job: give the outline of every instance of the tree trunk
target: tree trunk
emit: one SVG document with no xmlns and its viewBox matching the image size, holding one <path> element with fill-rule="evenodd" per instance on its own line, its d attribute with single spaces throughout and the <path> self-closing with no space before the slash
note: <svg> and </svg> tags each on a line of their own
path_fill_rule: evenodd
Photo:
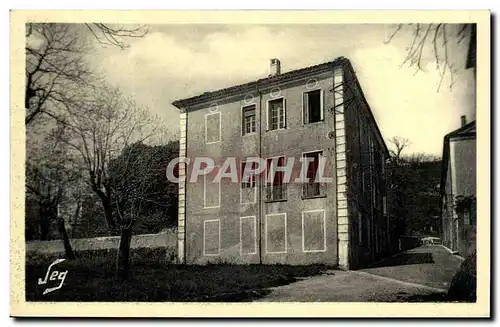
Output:
<svg viewBox="0 0 500 327">
<path fill-rule="evenodd" d="M 105 200 L 104 199 L 103 204 L 105 215 L 105 217 L 109 231 L 113 234 L 116 232 L 117 228 L 116 224 L 113 218 L 113 212 L 111 204 L 109 200 Z"/>
<path fill-rule="evenodd" d="M 108 229 L 113 236 L 116 231 L 117 227 L 114 219 L 113 218 L 113 209 L 111 203 L 111 193 L 109 192 L 104 192 L 100 189 L 97 187 L 92 187 L 93 190 L 99 197 L 104 210 L 105 217 L 108 228 Z"/>
<path fill-rule="evenodd" d="M 130 251 L 132 232 L 132 225 L 122 228 L 117 258 L 116 265 L 116 276 L 121 279 L 125 280 L 129 277 L 130 261 Z"/>
<path fill-rule="evenodd" d="M 73 216 L 73 220 L 71 223 L 72 228 L 71 229 L 72 238 L 75 238 L 76 232 L 77 227 L 79 222 L 79 216 L 81 208 L 81 204 L 80 201 L 77 201 L 77 206 L 75 210 L 75 212 Z"/>
<path fill-rule="evenodd" d="M 65 251 L 65 255 L 66 259 L 72 260 L 75 259 L 75 256 L 69 240 L 69 239 L 65 226 L 65 222 L 63 218 L 58 218 L 57 221 L 58 229 L 61 236 L 62 237 Z"/>
<path fill-rule="evenodd" d="M 51 227 L 51 225 L 56 218 L 57 213 L 52 206 L 49 205 L 45 203 L 40 203 L 39 206 L 39 219 L 40 235 L 40 239 L 43 240 L 48 240 L 49 238 L 50 231 Z"/>
</svg>

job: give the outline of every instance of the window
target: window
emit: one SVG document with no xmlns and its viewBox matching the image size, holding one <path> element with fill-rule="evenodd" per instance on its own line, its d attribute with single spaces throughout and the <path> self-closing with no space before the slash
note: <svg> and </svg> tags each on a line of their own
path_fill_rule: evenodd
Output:
<svg viewBox="0 0 500 327">
<path fill-rule="evenodd" d="M 323 94 L 322 90 L 318 89 L 319 90 L 315 90 L 303 93 L 303 112 L 304 124 L 313 123 L 318 122 L 323 120 Z"/>
<path fill-rule="evenodd" d="M 325 210 L 318 210 L 306 211 L 302 212 L 302 252 L 321 252 L 326 251 L 326 233 L 325 214 Z"/>
<path fill-rule="evenodd" d="M 255 187 L 256 183 L 256 177 L 255 173 L 249 173 L 245 174 L 245 170 L 247 166 L 247 162 L 242 162 L 241 165 L 241 187 L 244 188 L 251 188 Z M 257 167 L 257 162 L 250 162 L 252 171 L 254 171 Z"/>
<path fill-rule="evenodd" d="M 256 109 L 255 105 L 251 105 L 242 108 L 242 135 L 244 135 L 255 132 L 256 130 Z"/>
<path fill-rule="evenodd" d="M 313 197 L 321 195 L 320 183 L 315 181 L 319 166 L 319 162 L 322 152 L 314 152 L 302 154 L 304 158 L 310 158 L 308 164 L 306 174 L 306 178 L 308 181 L 303 184 L 303 197 L 307 198 L 308 197 Z"/>
<path fill-rule="evenodd" d="M 266 215 L 265 226 L 265 251 L 267 254 L 280 253 L 287 253 L 287 218 L 286 213 L 278 213 L 276 214 L 270 214 Z"/>
<path fill-rule="evenodd" d="M 285 112 L 286 110 L 285 105 L 285 101 L 284 97 L 279 99 L 271 100 L 268 101 L 268 130 L 272 130 L 283 129 L 285 128 L 285 119 L 286 121 Z"/>
<path fill-rule="evenodd" d="M 206 144 L 210 144 L 220 142 L 221 138 L 221 113 L 219 112 L 214 112 L 216 113 L 212 113 L 205 115 L 205 128 Z"/>
<path fill-rule="evenodd" d="M 266 182 L 266 201 L 278 201 L 286 199 L 286 185 L 284 182 L 284 171 L 277 171 L 277 168 L 284 169 L 285 165 L 285 157 L 284 156 L 280 157 L 270 158 L 267 159 Z"/>
<path fill-rule="evenodd" d="M 208 220 L 204 221 L 203 227 L 203 254 L 206 256 L 218 256 L 220 253 L 220 221 L 217 219 L 213 220 Z"/>
<path fill-rule="evenodd" d="M 256 216 L 250 216 L 246 217 L 240 217 L 240 254 L 257 254 L 257 248 L 256 241 L 257 243 L 256 220 Z"/>
<path fill-rule="evenodd" d="M 204 184 L 204 208 L 215 208 L 220 207 L 221 195 L 221 186 L 220 182 L 214 182 L 212 177 L 210 175 L 207 179 L 207 175 L 202 175 L 204 176 L 203 180 Z"/>
</svg>

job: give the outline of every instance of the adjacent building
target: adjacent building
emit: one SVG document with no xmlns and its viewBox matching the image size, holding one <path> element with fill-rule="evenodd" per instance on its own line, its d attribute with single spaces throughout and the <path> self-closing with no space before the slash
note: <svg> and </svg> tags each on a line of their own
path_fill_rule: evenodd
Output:
<svg viewBox="0 0 500 327">
<path fill-rule="evenodd" d="M 271 59 L 269 76 L 255 81 L 176 101 L 172 104 L 180 109 L 180 156 L 191 159 L 202 156 L 212 158 L 219 167 L 229 157 L 238 157 L 238 165 L 243 172 L 248 157 L 265 158 L 268 167 L 283 168 L 290 158 L 308 158 L 307 176 L 314 176 L 318 173 L 320 158 L 326 163 L 323 167 L 326 176 L 331 177 L 331 182 L 320 183 L 312 177 L 308 183 L 284 182 L 283 173 L 279 173 L 271 180 L 257 176 L 237 183 L 224 179 L 214 184 L 211 174 L 196 183 L 189 182 L 189 165 L 181 164 L 179 171 L 178 255 L 180 262 L 191 264 L 214 262 L 281 264 L 304 264 L 321 263 L 351 269 L 361 267 L 384 255 L 389 250 L 389 234 L 386 199 L 385 166 L 389 153 L 351 64 L 346 58 L 338 58 L 333 61 L 281 74 L 280 59 Z"/>
<path fill-rule="evenodd" d="M 476 236 L 476 121 L 466 123 L 466 117 L 462 116 L 461 122 L 462 126 L 444 137 L 441 183 L 441 201 L 442 207 L 441 211 L 443 244 L 454 251 L 465 256 L 475 250 Z"/>
</svg>

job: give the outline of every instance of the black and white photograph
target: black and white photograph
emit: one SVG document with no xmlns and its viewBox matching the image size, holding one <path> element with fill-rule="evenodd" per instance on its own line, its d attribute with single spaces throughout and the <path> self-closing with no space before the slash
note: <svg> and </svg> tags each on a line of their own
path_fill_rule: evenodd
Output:
<svg viewBox="0 0 500 327">
<path fill-rule="evenodd" d="M 75 12 L 73 20 L 57 11 L 45 13 L 12 11 L 13 64 L 12 77 L 12 143 L 21 154 L 12 156 L 12 182 L 17 191 L 11 218 L 11 276 L 15 285 L 11 315 L 44 315 L 43 303 L 52 315 L 70 316 L 91 303 L 111 302 L 109 312 L 101 306 L 99 316 L 148 316 L 137 312 L 142 304 L 201 303 L 261 305 L 302 304 L 358 305 L 418 303 L 428 305 L 425 310 L 386 308 L 385 316 L 422 316 L 426 311 L 455 310 L 456 315 L 489 315 L 490 227 L 490 103 L 490 13 L 486 11 L 461 11 L 430 15 L 408 11 L 377 21 L 382 15 L 349 13 L 349 19 L 333 12 L 330 20 L 321 12 L 274 12 L 252 13 L 238 12 L 167 15 L 165 19 L 130 19 L 130 13 L 95 17 Z M 175 316 L 181 313 L 169 311 L 161 315 Z M 350 315 L 337 309 L 332 315 Z M 476 162 L 486 162 L 478 172 Z"/>
</svg>

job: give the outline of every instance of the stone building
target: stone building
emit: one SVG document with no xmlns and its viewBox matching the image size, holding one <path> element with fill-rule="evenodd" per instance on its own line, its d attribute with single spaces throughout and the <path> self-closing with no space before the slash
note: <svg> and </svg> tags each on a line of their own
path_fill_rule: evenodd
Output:
<svg viewBox="0 0 500 327">
<path fill-rule="evenodd" d="M 180 262 L 199 264 L 210 262 L 304 264 L 320 263 L 352 269 L 364 266 L 389 251 L 389 232 L 386 206 L 385 163 L 390 155 L 349 60 L 341 57 L 329 62 L 288 72 L 282 73 L 280 59 L 271 59 L 269 76 L 258 80 L 176 101 L 172 104 L 180 109 L 180 157 L 189 159 L 191 164 L 181 164 L 179 171 L 179 188 L 178 255 Z M 213 175 L 207 175 L 196 182 L 190 182 L 190 169 L 195 157 L 211 157 L 219 169 L 229 157 L 237 158 L 239 173 L 244 171 L 250 157 L 264 158 L 267 166 L 279 171 L 274 177 L 259 175 L 237 182 L 225 179 L 215 184 Z M 311 161 L 305 171 L 293 167 L 292 172 L 302 171 L 308 176 L 315 176 L 321 168 L 329 182 L 319 182 L 312 177 L 307 183 L 287 182 L 280 170 L 287 165 L 289 158 Z"/>
<path fill-rule="evenodd" d="M 454 251 L 466 256 L 475 250 L 476 238 L 476 121 L 466 123 L 466 116 L 462 116 L 462 126 L 444 137 L 441 183 L 441 200 L 442 208 L 441 212 L 442 226 L 442 237 L 443 244 Z"/>
</svg>

